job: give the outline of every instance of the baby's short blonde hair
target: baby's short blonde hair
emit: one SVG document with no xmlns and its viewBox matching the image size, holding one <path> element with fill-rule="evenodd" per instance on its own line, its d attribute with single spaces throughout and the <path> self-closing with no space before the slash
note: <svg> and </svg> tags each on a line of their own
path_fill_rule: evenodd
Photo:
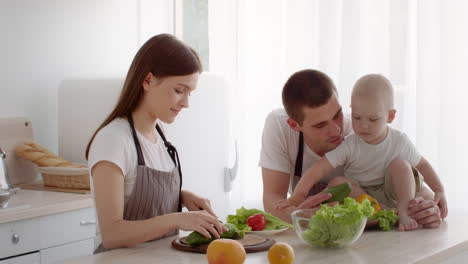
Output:
<svg viewBox="0 0 468 264">
<path fill-rule="evenodd" d="M 351 99 L 358 97 L 370 100 L 377 100 L 382 102 L 388 110 L 394 109 L 394 101 L 393 88 L 391 82 L 385 77 L 379 74 L 368 74 L 360 78 L 353 87 Z"/>
</svg>

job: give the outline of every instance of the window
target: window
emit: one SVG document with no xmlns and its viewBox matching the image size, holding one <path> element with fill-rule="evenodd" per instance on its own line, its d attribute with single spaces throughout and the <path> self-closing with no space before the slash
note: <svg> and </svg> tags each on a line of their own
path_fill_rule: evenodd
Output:
<svg viewBox="0 0 468 264">
<path fill-rule="evenodd" d="M 186 43 L 195 49 L 199 54 L 205 72 L 209 70 L 209 49 L 208 26 L 208 0 L 175 0 L 175 34 Z"/>
</svg>

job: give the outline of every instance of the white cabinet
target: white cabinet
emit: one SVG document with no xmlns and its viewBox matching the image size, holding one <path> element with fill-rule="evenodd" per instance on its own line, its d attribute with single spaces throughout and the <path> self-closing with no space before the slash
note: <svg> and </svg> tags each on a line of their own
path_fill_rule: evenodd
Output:
<svg viewBox="0 0 468 264">
<path fill-rule="evenodd" d="M 18 259 L 11 257 L 31 252 L 39 251 L 38 255 L 40 262 L 29 261 L 24 263 L 51 263 L 62 261 L 67 258 L 88 255 L 92 255 L 94 248 L 94 238 L 96 234 L 96 225 L 94 213 L 94 208 L 86 208 L 75 210 L 62 213 L 38 217 L 19 221 L 0 224 L 0 264 L 9 263 L 22 263 L 24 262 L 2 262 Z"/>
<path fill-rule="evenodd" d="M 0 261 L 0 264 L 39 264 L 41 263 L 40 254 L 38 253 L 33 253 L 25 255 L 24 255 Z"/>
<path fill-rule="evenodd" d="M 41 244 L 39 234 L 39 222 L 35 218 L 31 219 L 8 223 L 0 224 L 0 259 L 7 257 L 21 254 L 25 253 L 39 250 L 41 248 Z"/>
<path fill-rule="evenodd" d="M 39 223 L 40 228 L 41 248 L 47 248 L 68 243 L 79 241 L 94 237 L 96 234 L 96 226 L 94 212 L 94 208 L 85 208 L 78 210 L 70 211 L 65 213 L 50 215 L 45 217 L 41 217 Z"/>
<path fill-rule="evenodd" d="M 92 255 L 94 250 L 94 239 L 93 238 L 89 239 L 76 242 L 54 247 L 49 248 L 41 250 L 40 253 L 41 260 L 41 264 L 47 264 L 60 263 L 66 259 L 71 258 L 77 257 L 81 256 Z"/>
</svg>

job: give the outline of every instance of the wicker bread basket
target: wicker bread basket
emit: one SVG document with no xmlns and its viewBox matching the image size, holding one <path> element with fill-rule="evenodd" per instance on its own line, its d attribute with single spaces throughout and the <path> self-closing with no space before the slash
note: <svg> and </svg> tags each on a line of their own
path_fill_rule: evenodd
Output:
<svg viewBox="0 0 468 264">
<path fill-rule="evenodd" d="M 42 175 L 44 185 L 49 186 L 69 188 L 90 189 L 89 173 L 88 168 L 78 168 L 56 167 L 38 167 L 39 171 Z"/>
</svg>

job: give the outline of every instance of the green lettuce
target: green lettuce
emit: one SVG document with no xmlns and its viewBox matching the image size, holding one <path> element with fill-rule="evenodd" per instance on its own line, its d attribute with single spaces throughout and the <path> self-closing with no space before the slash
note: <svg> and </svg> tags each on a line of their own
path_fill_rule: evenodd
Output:
<svg viewBox="0 0 468 264">
<path fill-rule="evenodd" d="M 390 231 L 396 223 L 398 221 L 399 217 L 393 210 L 388 210 L 382 209 L 384 210 L 381 210 L 377 213 L 369 217 L 369 220 L 378 220 L 380 228 L 385 231 Z"/>
<path fill-rule="evenodd" d="M 240 230 L 251 231 L 251 227 L 247 225 L 247 218 L 255 214 L 261 213 L 265 216 L 266 220 L 266 225 L 264 230 L 274 230 L 281 229 L 286 227 L 289 228 L 293 228 L 293 225 L 290 224 L 271 214 L 258 209 L 247 209 L 243 207 L 237 209 L 235 215 L 227 215 L 227 223 L 233 224 Z"/>
<path fill-rule="evenodd" d="M 302 234 L 302 238 L 311 244 L 322 247 L 336 247 L 340 246 L 342 242 L 353 240 L 364 227 L 362 221 L 367 217 L 373 214 L 374 209 L 369 201 L 366 200 L 361 203 L 356 202 L 354 199 L 348 197 L 344 199 L 344 203 L 331 207 L 324 205 L 312 216 L 307 229 Z"/>
</svg>

